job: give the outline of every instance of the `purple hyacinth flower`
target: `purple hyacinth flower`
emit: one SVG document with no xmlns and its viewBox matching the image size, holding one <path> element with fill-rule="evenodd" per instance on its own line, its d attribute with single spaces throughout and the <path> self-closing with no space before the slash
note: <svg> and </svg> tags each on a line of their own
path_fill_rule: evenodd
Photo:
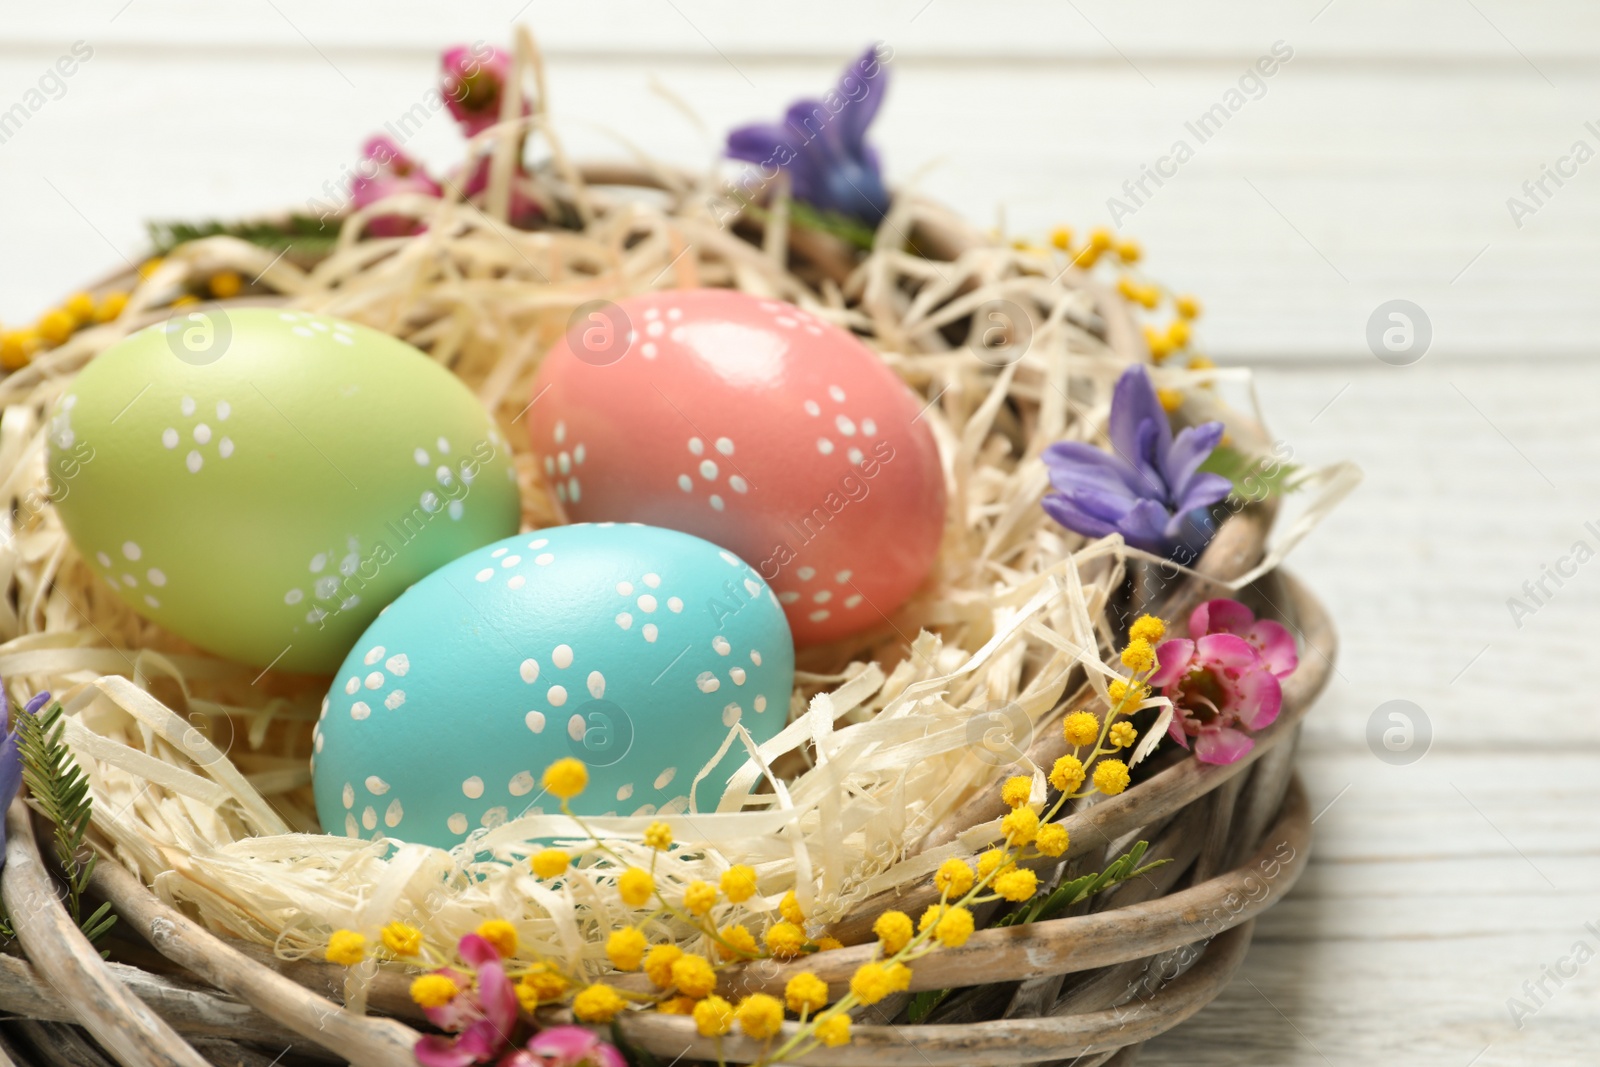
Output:
<svg viewBox="0 0 1600 1067">
<path fill-rule="evenodd" d="M 762 180 L 772 180 L 781 169 L 789 174 L 794 198 L 824 211 L 875 224 L 888 212 L 890 200 L 876 151 L 865 142 L 865 133 L 881 105 L 888 80 L 884 64 L 887 54 L 881 45 L 873 45 L 844 70 L 836 87 L 821 99 L 800 99 L 789 107 L 782 122 L 750 124 L 728 133 L 726 155 L 757 165 Z"/>
<path fill-rule="evenodd" d="M 1191 563 L 1215 531 L 1207 508 L 1225 498 L 1233 487 L 1226 477 L 1197 470 L 1219 442 L 1225 428 L 1220 421 L 1182 429 L 1175 438 L 1144 367 L 1135 365 L 1123 373 L 1113 391 L 1109 431 L 1111 454 L 1083 442 L 1065 441 L 1051 445 L 1043 455 L 1053 490 L 1041 504 L 1058 523 L 1085 536 L 1100 537 L 1119 532 L 1131 547 Z"/>
</svg>

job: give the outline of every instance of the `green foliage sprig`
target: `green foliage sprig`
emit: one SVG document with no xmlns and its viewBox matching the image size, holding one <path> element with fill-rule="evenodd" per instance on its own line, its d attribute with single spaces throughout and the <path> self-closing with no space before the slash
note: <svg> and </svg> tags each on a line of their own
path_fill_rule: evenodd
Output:
<svg viewBox="0 0 1600 1067">
<path fill-rule="evenodd" d="M 1298 486 L 1296 479 L 1300 469 L 1297 465 L 1285 462 L 1272 456 L 1248 454 L 1228 445 L 1218 445 L 1198 469 L 1202 472 L 1219 474 L 1233 483 L 1233 496 L 1248 502 L 1257 502 L 1294 491 Z"/>
<path fill-rule="evenodd" d="M 1171 859 L 1164 859 L 1142 866 L 1138 865 L 1148 849 L 1148 842 L 1140 841 L 1099 873 L 1089 873 L 1060 885 L 1047 895 L 1039 895 L 1021 907 L 999 918 L 992 926 L 1001 927 L 1049 920 L 1058 917 L 1070 907 L 1103 891 L 1169 863 Z M 924 991 L 914 995 L 908 1008 L 908 1017 L 912 1023 L 922 1023 L 955 990 L 941 989 Z"/>
<path fill-rule="evenodd" d="M 95 869 L 97 854 L 84 843 L 93 812 L 88 780 L 64 743 L 63 707 L 58 703 L 34 715 L 18 712 L 15 716 L 23 780 L 41 814 L 53 824 L 52 846 L 66 884 L 68 912 L 91 943 L 110 930 L 117 920 L 108 901 L 86 918 L 81 915 L 82 898 Z"/>
<path fill-rule="evenodd" d="M 292 215 L 281 221 L 228 222 L 212 220 L 193 222 L 179 220 L 148 222 L 147 227 L 155 255 L 165 255 L 181 244 L 207 237 L 221 235 L 231 236 L 262 247 L 278 250 L 292 246 L 308 253 L 324 254 L 332 250 L 336 242 L 341 222 L 338 218 L 324 219 L 307 215 Z"/>
</svg>

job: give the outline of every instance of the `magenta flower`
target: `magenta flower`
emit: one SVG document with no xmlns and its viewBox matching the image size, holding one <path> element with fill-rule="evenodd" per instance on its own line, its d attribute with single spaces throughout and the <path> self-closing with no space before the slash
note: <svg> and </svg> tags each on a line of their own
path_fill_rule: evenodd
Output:
<svg viewBox="0 0 1600 1067">
<path fill-rule="evenodd" d="M 1168 727 L 1169 736 L 1187 749 L 1192 737 L 1197 760 L 1218 765 L 1235 762 L 1251 751 L 1255 742 L 1244 730 L 1255 731 L 1270 725 L 1280 713 L 1282 696 L 1280 680 L 1294 671 L 1299 663 L 1294 639 L 1284 626 L 1272 620 L 1257 620 L 1248 607 L 1230 599 L 1215 599 L 1197 606 L 1189 620 L 1190 638 L 1166 640 L 1156 650 L 1158 665 L 1149 682 L 1172 700 L 1175 710 Z"/>
<path fill-rule="evenodd" d="M 526 1045 L 527 1060 L 516 1063 L 516 1067 L 628 1067 L 626 1060 L 615 1047 L 603 1041 L 591 1031 L 583 1027 L 569 1025 L 554 1027 L 543 1031 L 533 1037 Z"/>
<path fill-rule="evenodd" d="M 1223 633 L 1242 637 L 1254 647 L 1269 670 L 1279 679 L 1285 678 L 1295 670 L 1298 664 L 1297 644 L 1288 629 L 1276 621 L 1264 619 L 1258 620 L 1247 606 L 1235 600 L 1220 598 L 1204 602 L 1191 613 L 1188 632 L 1193 636 Z"/>
<path fill-rule="evenodd" d="M 350 191 L 355 207 L 360 209 L 389 197 L 408 193 L 438 198 L 442 190 L 420 164 L 404 153 L 400 146 L 389 137 L 379 135 L 371 138 L 364 147 L 362 159 L 352 180 Z M 414 219 L 399 215 L 382 215 L 368 221 L 367 231 L 378 237 L 405 236 L 417 232 L 420 228 Z"/>
<path fill-rule="evenodd" d="M 509 222 L 514 226 L 525 229 L 533 227 L 543 216 L 543 211 L 539 204 L 522 190 L 521 186 L 529 177 L 519 158 L 513 174 L 509 207 Z M 481 204 L 481 198 L 488 188 L 492 157 L 490 153 L 484 153 L 471 165 L 462 190 L 463 199 Z"/>
<path fill-rule="evenodd" d="M 442 75 L 441 87 L 448 107 L 466 137 L 473 137 L 499 121 L 502 95 L 513 65 L 511 57 L 502 50 L 479 43 L 472 46 L 455 46 L 445 51 L 441 57 Z M 523 101 L 523 116 L 530 113 L 528 102 Z"/>
<path fill-rule="evenodd" d="M 424 1035 L 414 1048 L 415 1057 L 423 1067 L 467 1067 L 471 1064 L 493 1062 L 512 1044 L 518 1021 L 518 1003 L 512 983 L 506 974 L 501 958 L 493 945 L 477 934 L 466 934 L 458 942 L 458 956 L 476 972 L 476 985 L 469 989 L 469 977 L 449 968 L 437 971 L 452 978 L 464 991 L 444 1006 L 424 1009 L 429 1020 L 442 1029 L 459 1032 L 454 1038 L 437 1035 Z"/>
</svg>

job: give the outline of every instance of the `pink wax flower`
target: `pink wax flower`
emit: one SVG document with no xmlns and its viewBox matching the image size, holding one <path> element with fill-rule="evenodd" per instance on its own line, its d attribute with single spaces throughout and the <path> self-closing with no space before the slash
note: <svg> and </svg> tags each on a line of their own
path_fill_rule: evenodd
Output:
<svg viewBox="0 0 1600 1067">
<path fill-rule="evenodd" d="M 567 1025 L 549 1028 L 534 1036 L 527 1044 L 523 1059 L 515 1062 L 515 1067 L 628 1067 L 625 1059 L 615 1047 L 603 1041 L 592 1032 L 584 1027 Z"/>
<path fill-rule="evenodd" d="M 1169 736 L 1186 748 L 1193 737 L 1195 757 L 1203 763 L 1232 764 L 1252 750 L 1255 741 L 1246 733 L 1268 727 L 1277 718 L 1282 704 L 1281 680 L 1295 670 L 1299 662 L 1294 639 L 1287 629 L 1273 620 L 1257 620 L 1248 607 L 1232 599 L 1215 599 L 1199 605 L 1189 617 L 1189 638 L 1164 641 L 1156 650 L 1158 666 L 1149 681 L 1173 701 L 1174 713 L 1168 727 Z"/>
<path fill-rule="evenodd" d="M 498 952 L 490 942 L 476 934 L 466 934 L 458 943 L 458 955 L 476 974 L 475 984 L 465 975 L 448 967 L 436 972 L 450 977 L 463 991 L 443 1006 L 424 1008 L 428 1019 L 443 1030 L 459 1031 L 454 1038 L 437 1035 L 424 1035 L 414 1048 L 415 1057 L 423 1067 L 467 1067 L 472 1064 L 494 1062 L 511 1043 L 518 1023 L 519 1007 L 515 991 Z"/>
<path fill-rule="evenodd" d="M 537 202 L 523 192 L 519 186 L 529 178 L 519 158 L 514 169 L 509 204 L 509 223 L 520 228 L 532 228 L 543 216 L 543 210 Z M 483 194 L 487 191 L 492 163 L 492 154 L 484 152 L 471 166 L 462 189 L 463 198 L 483 207 Z"/>
<path fill-rule="evenodd" d="M 409 193 L 438 198 L 442 190 L 420 164 L 404 153 L 400 146 L 387 136 L 379 135 L 368 139 L 350 189 L 355 208 L 359 209 L 392 196 Z M 381 237 L 404 236 L 417 232 L 420 228 L 414 219 L 398 215 L 384 215 L 368 220 L 367 229 L 372 235 Z"/>
<path fill-rule="evenodd" d="M 441 85 L 449 110 L 467 137 L 472 137 L 500 121 L 501 99 L 513 65 L 511 57 L 503 51 L 480 42 L 471 46 L 456 46 L 446 50 L 441 57 L 442 72 Z M 523 116 L 530 113 L 528 102 L 523 101 Z"/>
</svg>

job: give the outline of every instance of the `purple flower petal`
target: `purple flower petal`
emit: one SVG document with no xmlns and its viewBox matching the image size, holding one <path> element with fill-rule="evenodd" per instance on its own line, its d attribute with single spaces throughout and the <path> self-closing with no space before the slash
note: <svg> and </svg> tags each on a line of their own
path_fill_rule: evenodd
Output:
<svg viewBox="0 0 1600 1067">
<path fill-rule="evenodd" d="M 824 193 L 817 206 L 876 225 L 888 212 L 890 201 L 889 195 L 876 169 L 865 160 L 843 159 L 826 170 L 824 176 Z"/>
<path fill-rule="evenodd" d="M 1180 515 L 1212 505 L 1226 498 L 1233 488 L 1232 483 L 1226 478 L 1216 473 L 1203 473 L 1196 476 L 1187 483 L 1181 496 L 1172 502 L 1172 510 Z"/>
<path fill-rule="evenodd" d="M 1122 521 L 1121 528 L 1126 541 L 1134 547 L 1159 555 L 1166 555 L 1168 538 L 1167 528 L 1170 517 L 1165 507 L 1153 500 L 1143 499 L 1136 502 Z"/>
<path fill-rule="evenodd" d="M 1164 417 L 1160 420 L 1148 419 L 1140 423 L 1135 432 L 1137 447 L 1134 454 L 1122 457 L 1130 462 L 1137 472 L 1143 495 L 1170 506 L 1170 487 L 1163 474 L 1162 434 L 1168 430 Z"/>
<path fill-rule="evenodd" d="M 874 223 L 887 214 L 890 198 L 882 177 L 878 156 L 864 141 L 865 132 L 881 105 L 888 78 L 874 47 L 844 70 L 836 89 L 821 100 L 804 98 L 789 106 L 783 124 L 750 124 L 729 132 L 726 149 L 727 156 L 757 165 L 762 181 L 770 180 L 778 168 L 788 173 L 794 198 L 819 209 Z"/>
<path fill-rule="evenodd" d="M 1042 456 L 1057 494 L 1046 497 L 1045 508 L 1058 522 L 1088 536 L 1104 536 L 1114 530 L 1131 546 L 1186 563 L 1194 562 L 1215 531 L 1216 520 L 1207 510 L 1233 490 L 1227 478 L 1197 471 L 1220 437 L 1221 423 L 1185 429 L 1176 440 L 1144 367 L 1135 365 L 1123 372 L 1114 387 L 1109 424 L 1110 455 L 1081 442 L 1057 442 Z"/>
<path fill-rule="evenodd" d="M 725 154 L 731 158 L 757 164 L 762 164 L 774 159 L 781 151 L 790 147 L 790 140 L 786 128 L 780 125 L 767 123 L 755 123 L 734 129 L 727 135 Z"/>
<path fill-rule="evenodd" d="M 1066 493 L 1081 487 L 1095 487 L 1110 492 L 1119 490 L 1128 495 L 1148 495 L 1141 490 L 1142 480 L 1137 471 L 1122 459 L 1108 454 L 1084 442 L 1063 441 L 1050 445 L 1040 457 L 1046 466 L 1053 487 Z"/>
<path fill-rule="evenodd" d="M 843 139 L 849 144 L 863 148 L 866 131 L 875 118 L 884 98 L 887 85 L 887 72 L 879 56 L 880 44 L 875 44 L 867 48 L 860 57 L 841 74 L 837 90 L 849 102 L 839 115 Z"/>
<path fill-rule="evenodd" d="M 1073 488 L 1062 486 L 1059 495 L 1072 502 L 1079 510 L 1100 520 L 1111 523 L 1118 529 L 1124 528 L 1127 518 L 1134 508 L 1143 503 L 1143 499 L 1120 486 L 1105 487 L 1089 486 Z"/>
<path fill-rule="evenodd" d="M 0 812 L 8 807 L 19 791 L 22 775 L 18 734 L 13 730 L 8 732 L 0 742 Z M 5 826 L 0 820 L 0 866 L 4 861 Z"/>
<path fill-rule="evenodd" d="M 1059 524 L 1086 537 L 1097 538 L 1120 532 L 1115 524 L 1090 513 L 1082 508 L 1072 499 L 1061 493 L 1049 493 L 1041 500 L 1041 506 Z"/>
<path fill-rule="evenodd" d="M 1140 446 L 1139 434 L 1141 424 L 1149 419 L 1164 431 L 1170 441 L 1170 430 L 1165 412 L 1161 407 L 1153 386 L 1143 366 L 1135 365 L 1125 370 L 1114 386 L 1109 424 L 1109 435 L 1115 450 L 1130 462 L 1134 462 Z"/>
<path fill-rule="evenodd" d="M 735 129 L 728 134 L 726 155 L 754 164 L 757 177 L 762 184 L 773 180 L 781 170 L 789 175 L 792 193 L 797 200 L 816 204 L 824 195 L 825 177 L 823 172 L 826 159 L 820 151 L 804 151 L 805 142 L 810 139 L 807 129 L 807 118 L 823 105 L 813 100 L 801 100 L 792 105 L 786 113 L 785 123 L 756 123 Z"/>
<path fill-rule="evenodd" d="M 38 693 L 28 701 L 23 710 L 29 714 L 36 714 L 49 703 L 51 699 L 51 692 L 47 690 Z"/>
<path fill-rule="evenodd" d="M 1166 473 L 1174 493 L 1181 494 L 1200 466 L 1216 448 L 1224 432 L 1224 425 L 1219 420 L 1196 426 L 1187 427 L 1179 431 L 1173 440 L 1166 459 Z"/>
</svg>

